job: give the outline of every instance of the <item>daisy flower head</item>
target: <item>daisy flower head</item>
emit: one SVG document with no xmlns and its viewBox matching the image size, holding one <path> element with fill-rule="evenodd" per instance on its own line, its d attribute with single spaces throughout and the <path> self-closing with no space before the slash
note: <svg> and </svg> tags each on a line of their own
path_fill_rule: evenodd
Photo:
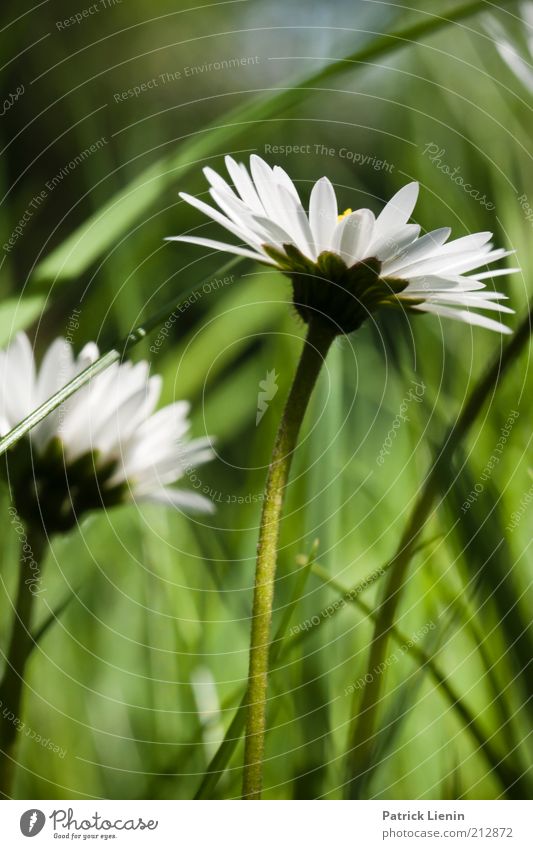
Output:
<svg viewBox="0 0 533 849">
<path fill-rule="evenodd" d="M 212 457 L 210 437 L 187 441 L 189 403 L 180 400 L 154 412 L 163 384 L 159 375 L 149 376 L 148 362 L 136 363 L 116 363 L 96 376 L 63 404 L 34 427 L 28 437 L 21 439 L 6 455 L 5 473 L 18 511 L 27 522 L 40 521 L 49 532 L 65 531 L 73 527 L 84 512 L 129 501 L 147 500 L 189 510 L 212 511 L 212 502 L 195 492 L 177 489 L 170 485 Z M 60 337 L 51 344 L 37 369 L 29 338 L 20 332 L 6 351 L 0 353 L 0 433 L 4 435 L 37 407 L 98 358 L 98 346 L 89 342 L 76 358 L 69 343 Z"/>
<path fill-rule="evenodd" d="M 376 216 L 370 209 L 347 210 L 340 215 L 334 187 L 326 176 L 319 179 L 311 190 L 308 213 L 304 209 L 297 190 L 287 173 L 279 166 L 271 167 L 257 155 L 251 155 L 249 168 L 228 156 L 226 160 L 229 181 L 207 166 L 203 171 L 210 185 L 209 192 L 216 207 L 185 193 L 180 197 L 228 230 L 239 242 L 232 244 L 190 235 L 168 237 L 172 241 L 186 242 L 247 257 L 277 268 L 292 280 L 295 306 L 305 322 L 316 316 L 333 325 L 337 333 L 349 333 L 358 328 L 369 315 L 381 308 L 399 308 L 412 312 L 427 312 L 505 333 L 511 332 L 504 324 L 474 310 L 502 313 L 514 312 L 501 303 L 506 295 L 485 289 L 485 279 L 519 270 L 509 268 L 486 270 L 486 266 L 512 253 L 492 246 L 490 232 L 480 232 L 450 241 L 451 229 L 446 226 L 420 236 L 421 226 L 409 222 L 418 196 L 419 186 L 415 181 L 401 188 Z"/>
</svg>

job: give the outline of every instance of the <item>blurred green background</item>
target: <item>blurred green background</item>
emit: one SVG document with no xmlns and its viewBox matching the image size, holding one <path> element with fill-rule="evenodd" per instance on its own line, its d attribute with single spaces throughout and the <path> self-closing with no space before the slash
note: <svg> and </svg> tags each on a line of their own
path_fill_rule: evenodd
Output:
<svg viewBox="0 0 533 849">
<path fill-rule="evenodd" d="M 456 237 L 478 230 L 493 230 L 496 244 L 515 249 L 522 272 L 502 284 L 519 316 L 526 310 L 531 269 L 531 225 L 518 198 L 533 195 L 530 142 L 531 97 L 501 60 L 487 31 L 489 4 L 478 3 L 478 13 L 413 41 L 390 39 L 388 50 L 372 58 L 344 63 L 338 74 L 295 95 L 263 120 L 251 106 L 390 33 L 430 20 L 428 4 L 367 2 L 292 2 L 150 3 L 143 0 L 91 4 L 51 1 L 37 7 L 8 1 L 3 6 L 3 92 L 25 89 L 0 118 L 1 244 L 5 245 L 25 213 L 27 220 L 10 250 L 2 249 L 0 332 L 4 345 L 16 327 L 29 327 L 39 353 L 56 335 L 68 335 L 77 351 L 91 338 L 105 350 L 166 302 L 231 274 L 230 285 L 214 285 L 185 310 L 155 354 L 149 350 L 157 331 L 132 351 L 164 376 L 163 403 L 183 397 L 193 402 L 193 433 L 216 435 L 217 458 L 188 481 L 207 490 L 218 508 L 212 517 L 185 517 L 160 508 L 135 505 L 88 517 L 77 531 L 53 541 L 38 615 L 42 620 L 72 591 L 75 597 L 32 653 L 23 708 L 25 723 L 66 752 L 63 757 L 28 739 L 22 742 L 15 792 L 18 798 L 192 798 L 244 692 L 260 495 L 277 422 L 305 331 L 290 305 L 290 285 L 281 275 L 244 261 L 222 271 L 229 258 L 162 239 L 189 230 L 220 239 L 221 231 L 179 200 L 179 189 L 205 197 L 204 164 L 222 170 L 225 153 L 245 161 L 252 151 L 288 169 L 306 202 L 313 182 L 325 173 L 335 184 L 341 208 L 367 206 L 376 211 L 406 181 L 418 179 L 422 187 L 415 219 L 427 230 L 450 224 Z M 518 792 L 504 787 L 478 736 L 523 775 L 531 767 L 531 506 L 511 531 L 512 518 L 530 489 L 531 373 L 524 353 L 479 418 L 442 485 L 443 494 L 411 571 L 397 626 L 414 641 L 435 663 L 462 703 L 454 704 L 417 653 L 405 651 L 387 671 L 379 738 L 362 795 L 368 798 L 493 798 Z M 381 566 L 394 551 L 439 441 L 502 340 L 497 335 L 451 322 L 386 314 L 334 345 L 311 406 L 294 465 L 282 535 L 274 627 L 280 622 L 313 541 L 319 538 L 318 565 L 347 588 Z M 270 798 L 339 798 L 352 697 L 345 691 L 365 673 L 372 620 L 357 607 L 350 605 L 301 638 L 271 679 L 265 793 Z M 0 639 L 7 640 L 17 561 L 17 537 L 5 519 L 3 536 Z M 310 619 L 338 597 L 338 591 L 311 573 L 290 625 Z M 497 465 L 469 511 L 460 508 L 480 478 L 513 409 L 519 413 Z M 376 460 L 413 380 L 425 385 L 421 403 L 413 403 L 382 465 Z M 213 794 L 220 799 L 240 794 L 241 743 Z M 259 383 L 274 368 L 279 389 L 261 422 L 255 426 Z M 467 179 L 480 195 L 471 197 L 438 167 L 438 160 Z M 509 2 L 497 15 L 518 36 L 519 24 L 506 13 L 519 7 Z M 380 594 L 379 581 L 360 597 L 372 608 Z M 275 155 L 271 146 L 303 145 L 304 152 Z M 458 4 L 434 3 L 430 15 L 444 15 Z"/>
</svg>

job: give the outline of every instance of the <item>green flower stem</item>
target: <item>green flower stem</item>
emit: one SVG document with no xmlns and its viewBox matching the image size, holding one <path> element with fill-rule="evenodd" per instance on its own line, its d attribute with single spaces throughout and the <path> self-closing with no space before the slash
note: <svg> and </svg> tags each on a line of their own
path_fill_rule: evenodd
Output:
<svg viewBox="0 0 533 849">
<path fill-rule="evenodd" d="M 14 753 L 20 721 L 22 696 L 26 663 L 34 645 L 30 629 L 36 597 L 35 572 L 30 569 L 30 565 L 37 564 L 40 571 L 47 540 L 41 530 L 27 528 L 25 543 L 29 545 L 31 553 L 28 557 L 20 560 L 17 591 L 12 624 L 5 660 L 5 666 L 0 686 L 0 797 L 10 798 L 14 772 L 16 764 Z"/>
<path fill-rule="evenodd" d="M 447 433 L 441 448 L 422 486 L 420 495 L 388 570 L 384 593 L 375 624 L 367 668 L 370 678 L 364 689 L 359 710 L 354 716 L 351 723 L 347 759 L 347 771 L 345 791 L 346 798 L 356 798 L 361 775 L 368 767 L 372 752 L 383 683 L 383 675 L 372 671 L 379 669 L 386 659 L 389 641 L 413 553 L 435 504 L 440 488 L 440 482 L 451 462 L 454 453 L 476 419 L 481 409 L 497 388 L 505 373 L 515 361 L 530 338 L 533 325 L 533 305 L 530 309 L 504 351 L 496 356 Z"/>
<path fill-rule="evenodd" d="M 307 335 L 295 377 L 282 416 L 274 445 L 265 489 L 259 536 L 252 619 L 247 698 L 247 713 L 244 764 L 243 799 L 257 799 L 261 798 L 263 763 L 268 665 L 270 635 L 280 522 L 285 490 L 298 435 L 311 394 L 321 368 L 336 332 L 326 324 L 313 319 L 309 324 Z"/>
</svg>

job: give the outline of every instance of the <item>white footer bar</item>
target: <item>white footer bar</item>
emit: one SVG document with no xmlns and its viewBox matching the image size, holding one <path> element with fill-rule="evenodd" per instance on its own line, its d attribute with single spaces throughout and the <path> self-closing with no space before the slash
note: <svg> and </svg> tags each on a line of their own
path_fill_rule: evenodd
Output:
<svg viewBox="0 0 533 849">
<path fill-rule="evenodd" d="M 252 802 L 226 801 L 32 801 L 0 801 L 0 844 L 7 849 L 20 846 L 48 847 L 74 843 L 88 845 L 167 847 L 235 849 L 280 849 L 335 846 L 344 849 L 369 849 L 376 847 L 408 847 L 412 849 L 459 847 L 529 849 L 533 848 L 532 803 L 527 801 L 353 801 L 274 801 Z"/>
</svg>

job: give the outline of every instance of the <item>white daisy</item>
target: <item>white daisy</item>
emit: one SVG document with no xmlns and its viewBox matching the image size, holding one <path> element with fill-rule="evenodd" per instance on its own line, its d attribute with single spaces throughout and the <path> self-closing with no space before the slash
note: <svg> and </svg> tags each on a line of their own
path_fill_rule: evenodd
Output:
<svg viewBox="0 0 533 849">
<path fill-rule="evenodd" d="M 348 333 L 357 328 L 373 311 L 384 306 L 432 313 L 505 333 L 511 332 L 505 325 L 471 309 L 513 313 L 511 309 L 500 303 L 506 295 L 486 290 L 484 281 L 488 278 L 511 273 L 519 269 L 478 270 L 512 253 L 503 249 L 493 249 L 490 232 L 475 233 L 449 242 L 450 228 L 444 227 L 420 236 L 420 226 L 409 222 L 418 196 L 419 183 L 413 182 L 400 189 L 377 216 L 370 209 L 348 210 L 339 216 L 335 191 L 329 179 L 323 176 L 312 188 L 307 215 L 292 180 L 278 165 L 272 168 L 258 156 L 251 155 L 250 170 L 230 157 L 225 160 L 232 185 L 209 167 L 203 171 L 210 184 L 209 192 L 218 209 L 184 193 L 180 195 L 184 200 L 223 226 L 240 241 L 235 245 L 190 235 L 168 238 L 241 255 L 278 268 L 292 279 L 296 307 L 306 322 L 317 312 L 332 321 L 340 332 Z"/>
<path fill-rule="evenodd" d="M 48 531 L 64 530 L 72 526 L 83 512 L 129 500 L 149 500 L 191 510 L 212 511 L 212 502 L 195 492 L 177 489 L 170 486 L 193 469 L 212 458 L 210 438 L 187 441 L 189 403 L 179 401 L 154 412 L 161 390 L 161 377 L 149 375 L 149 364 L 143 361 L 135 364 L 128 362 L 113 365 L 98 375 L 32 430 L 29 439 L 21 439 L 7 455 L 6 472 L 19 512 L 27 519 L 41 518 Z M 0 353 L 0 434 L 4 434 L 100 356 L 97 346 L 90 342 L 75 359 L 69 342 L 62 338 L 56 339 L 47 350 L 37 370 L 31 345 L 25 333 L 19 333 L 6 351 Z"/>
</svg>

